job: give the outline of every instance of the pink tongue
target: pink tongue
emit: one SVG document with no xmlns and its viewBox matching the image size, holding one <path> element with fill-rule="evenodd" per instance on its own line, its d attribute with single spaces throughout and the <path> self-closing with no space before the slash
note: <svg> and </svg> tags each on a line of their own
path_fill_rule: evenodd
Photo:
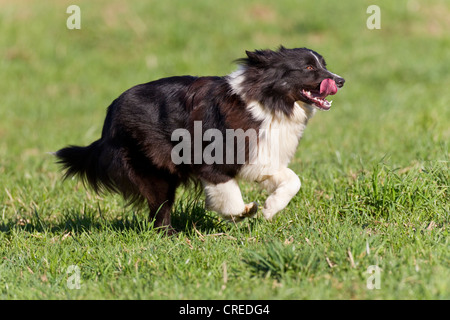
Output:
<svg viewBox="0 0 450 320">
<path fill-rule="evenodd" d="M 337 93 L 337 87 L 335 81 L 331 79 L 326 79 L 322 81 L 320 85 L 320 95 L 323 97 L 325 97 L 329 95 L 333 95 Z"/>
</svg>

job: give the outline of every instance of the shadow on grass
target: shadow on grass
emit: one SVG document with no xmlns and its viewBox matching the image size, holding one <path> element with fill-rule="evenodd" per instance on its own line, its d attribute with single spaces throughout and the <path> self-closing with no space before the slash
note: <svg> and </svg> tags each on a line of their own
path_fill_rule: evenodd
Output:
<svg viewBox="0 0 450 320">
<path fill-rule="evenodd" d="M 99 206 L 97 210 L 92 208 L 88 209 L 85 207 L 82 209 L 69 209 L 60 214 L 42 217 L 36 209 L 31 213 L 10 219 L 6 219 L 0 222 L 0 232 L 8 233 L 14 230 L 19 230 L 28 232 L 73 233 L 100 230 L 110 230 L 115 232 L 119 232 L 128 230 L 136 232 L 148 232 L 150 231 L 159 232 L 154 226 L 154 221 L 149 218 L 148 210 L 142 209 L 136 209 L 124 210 L 120 215 L 115 215 L 103 213 Z M 196 201 L 188 202 L 183 202 L 179 201 L 173 208 L 172 213 L 172 225 L 176 231 L 185 233 L 189 235 L 196 233 L 196 230 L 202 233 L 206 233 L 223 232 L 224 223 L 215 215 L 211 214 L 205 210 L 203 206 Z"/>
</svg>

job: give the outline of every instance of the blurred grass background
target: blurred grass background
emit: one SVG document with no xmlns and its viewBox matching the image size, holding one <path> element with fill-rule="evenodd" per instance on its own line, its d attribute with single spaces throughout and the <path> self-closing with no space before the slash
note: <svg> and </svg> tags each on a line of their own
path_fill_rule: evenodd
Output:
<svg viewBox="0 0 450 320">
<path fill-rule="evenodd" d="M 326 57 L 330 70 L 346 77 L 348 86 L 335 98 L 336 106 L 332 112 L 318 116 L 307 136 L 315 141 L 319 139 L 337 149 L 351 148 L 350 152 L 372 159 L 388 154 L 398 163 L 404 164 L 417 159 L 428 159 L 439 150 L 433 149 L 450 137 L 448 98 L 449 76 L 449 5 L 444 1 L 431 1 L 425 5 L 418 1 L 379 2 L 381 9 L 381 30 L 366 29 L 367 9 L 370 1 L 346 1 L 335 3 L 324 1 L 251 1 L 241 2 L 232 0 L 225 2 L 193 1 L 188 3 L 181 1 L 124 2 L 120 1 L 77 2 L 81 9 L 81 30 L 67 30 L 65 10 L 72 1 L 20 1 L 2 4 L 0 45 L 2 82 L 1 88 L 2 104 L 0 112 L 1 136 L 0 152 L 4 169 L 33 161 L 41 152 L 52 151 L 67 143 L 87 143 L 99 136 L 106 106 L 123 91 L 133 85 L 172 75 L 225 75 L 235 70 L 232 60 L 244 56 L 244 50 L 266 48 L 307 46 L 321 53 Z M 319 141 L 316 148 L 307 146 L 308 153 L 317 152 L 313 158 L 326 156 Z M 355 140 L 355 134 L 362 139 Z"/>
<path fill-rule="evenodd" d="M 344 77 L 347 81 L 343 90 L 336 94 L 331 112 L 319 112 L 309 125 L 291 166 L 301 177 L 303 184 L 301 192 L 279 223 L 291 222 L 289 214 L 295 215 L 299 232 L 309 232 L 300 216 L 317 214 L 316 219 L 325 219 L 321 207 L 327 214 L 352 210 L 351 205 L 360 206 L 356 211 L 366 218 L 365 208 L 374 205 L 375 218 L 368 217 L 371 224 L 385 214 L 377 208 L 378 195 L 372 196 L 378 187 L 387 192 L 404 191 L 414 196 L 417 185 L 432 207 L 420 207 L 420 214 L 409 217 L 409 213 L 417 209 L 414 204 L 395 206 L 400 224 L 415 221 L 426 226 L 433 220 L 443 234 L 447 234 L 448 214 L 448 176 L 450 125 L 450 33 L 450 4 L 446 0 L 419 1 L 415 0 L 385 1 L 296 1 L 292 0 L 226 1 L 176 0 L 154 1 L 21 1 L 0 1 L 0 209 L 4 242 L 0 256 L 10 257 L 18 252 L 11 243 L 34 251 L 36 244 L 19 231 L 25 229 L 33 235 L 47 229 L 36 227 L 41 222 L 61 233 L 71 230 L 68 212 L 83 212 L 86 207 L 95 211 L 100 200 L 74 182 L 61 184 L 58 169 L 49 153 L 69 144 L 85 145 L 99 138 L 107 106 L 121 93 L 133 85 L 172 75 L 225 75 L 235 70 L 234 60 L 245 55 L 245 50 L 284 47 L 306 47 L 316 50 L 324 56 L 331 71 Z M 366 28 L 367 6 L 377 4 L 381 9 L 381 30 L 370 30 Z M 81 9 L 81 30 L 66 29 L 67 7 L 76 3 Z M 125 211 L 115 197 L 106 197 L 100 203 L 105 214 L 120 216 Z M 260 229 L 278 238 L 280 225 L 264 225 Z M 330 297 L 324 291 L 328 286 L 318 282 L 314 297 Z M 245 197 L 260 197 L 253 187 L 244 184 Z M 390 170 L 410 175 L 405 179 L 396 179 Z M 441 239 L 441 232 L 438 252 L 442 253 L 449 244 Z M 448 266 L 448 256 L 439 254 L 438 262 Z M 437 297 L 444 291 L 424 290 Z M 397 236 L 394 241 L 399 246 L 405 239 Z M 263 289 L 258 297 L 271 298 Z M 28 296 L 19 290 L 12 297 Z M 381 161 L 390 169 L 378 169 Z M 355 297 L 350 289 L 343 297 Z M 24 237 L 23 241 L 13 242 L 13 237 Z M 424 178 L 423 170 L 434 173 Z M 412 242 L 408 252 L 417 250 Z M 183 297 L 181 286 L 176 297 Z M 372 177 L 371 183 L 364 180 L 365 176 Z M 10 279 L 21 270 L 13 270 Z M 443 275 L 438 273 L 431 283 Z M 390 182 L 395 188 L 385 188 Z M 372 228 L 384 228 L 373 223 Z"/>
</svg>

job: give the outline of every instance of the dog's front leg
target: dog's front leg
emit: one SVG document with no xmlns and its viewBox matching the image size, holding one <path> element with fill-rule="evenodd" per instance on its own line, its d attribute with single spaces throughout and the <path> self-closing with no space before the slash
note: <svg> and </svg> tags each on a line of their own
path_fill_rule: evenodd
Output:
<svg viewBox="0 0 450 320">
<path fill-rule="evenodd" d="M 236 180 L 232 179 L 224 183 L 214 184 L 204 181 L 202 181 L 206 199 L 205 203 L 206 209 L 214 211 L 218 213 L 226 219 L 234 221 L 240 221 L 246 218 L 252 217 L 256 214 L 258 207 L 256 203 L 244 204 L 239 186 Z"/>
<path fill-rule="evenodd" d="M 270 193 L 270 195 L 267 199 L 262 210 L 264 217 L 269 220 L 278 212 L 286 207 L 290 201 L 297 193 L 301 187 L 301 183 L 299 178 L 295 172 L 288 168 L 284 168 L 260 182 L 260 185 Z"/>
</svg>

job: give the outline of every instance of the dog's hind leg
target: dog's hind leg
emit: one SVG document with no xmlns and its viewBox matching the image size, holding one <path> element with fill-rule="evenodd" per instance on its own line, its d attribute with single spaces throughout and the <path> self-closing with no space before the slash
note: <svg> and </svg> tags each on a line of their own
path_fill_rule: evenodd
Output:
<svg viewBox="0 0 450 320">
<path fill-rule="evenodd" d="M 171 224 L 171 209 L 174 202 L 176 189 L 178 185 L 178 180 L 170 177 L 165 178 L 159 177 L 155 177 L 151 176 L 147 178 L 143 177 L 137 178 L 138 182 L 138 187 L 141 194 L 146 200 L 149 208 L 150 219 L 154 221 L 154 228 L 171 235 L 177 233 Z"/>
<path fill-rule="evenodd" d="M 264 180 L 259 184 L 271 194 L 267 199 L 262 210 L 264 217 L 269 220 L 278 212 L 286 207 L 291 199 L 295 196 L 300 189 L 301 185 L 300 180 L 295 172 L 288 168 L 283 168 L 275 174 L 270 176 Z"/>
<path fill-rule="evenodd" d="M 214 211 L 221 215 L 223 218 L 234 221 L 240 221 L 246 218 L 252 217 L 256 214 L 258 207 L 256 203 L 244 204 L 239 186 L 236 180 L 232 179 L 226 182 L 217 184 L 209 183 L 205 181 L 202 181 L 206 199 L 206 209 Z"/>
</svg>

